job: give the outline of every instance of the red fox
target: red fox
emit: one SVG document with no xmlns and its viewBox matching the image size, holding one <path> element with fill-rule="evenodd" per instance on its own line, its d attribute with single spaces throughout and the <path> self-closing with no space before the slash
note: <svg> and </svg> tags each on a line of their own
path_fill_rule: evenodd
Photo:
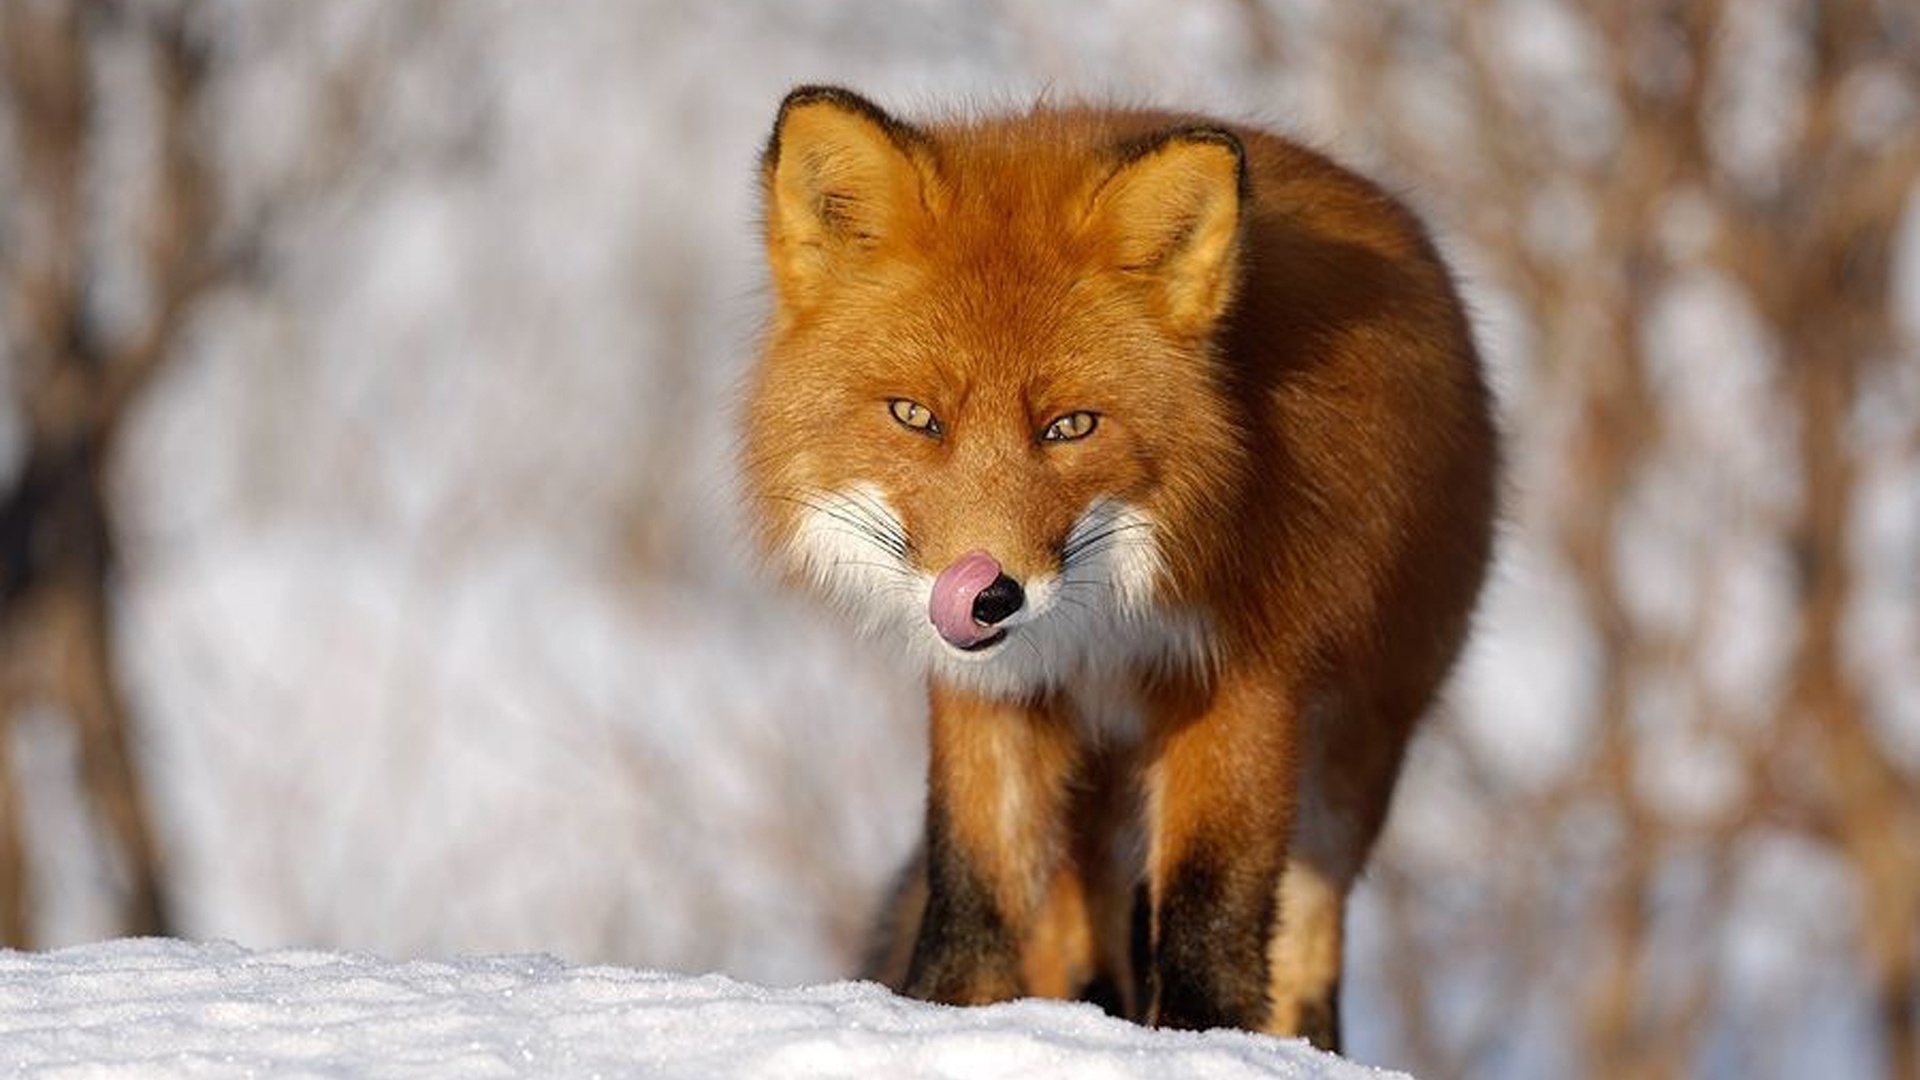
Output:
<svg viewBox="0 0 1920 1080">
<path fill-rule="evenodd" d="M 1452 279 L 1418 221 L 1391 196 L 1313 151 L 1264 131 L 1183 114 L 1044 105 L 1020 115 L 907 124 L 846 89 L 804 86 L 784 99 L 762 161 L 764 239 L 774 296 L 761 356 L 746 393 L 743 474 L 759 542 L 773 563 L 926 671 L 932 709 L 924 841 L 903 882 L 874 973 L 915 998 L 978 1004 L 1027 995 L 1089 998 L 1145 1023 L 1183 1028 L 1240 1027 L 1337 1045 L 1344 902 L 1381 827 L 1409 737 L 1460 650 L 1489 559 L 1496 501 L 1497 441 L 1481 366 Z"/>
</svg>

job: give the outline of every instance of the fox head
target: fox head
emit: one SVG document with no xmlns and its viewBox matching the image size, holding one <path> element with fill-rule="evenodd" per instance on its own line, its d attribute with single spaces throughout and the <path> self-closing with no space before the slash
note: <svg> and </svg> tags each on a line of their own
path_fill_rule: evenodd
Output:
<svg viewBox="0 0 1920 1080">
<path fill-rule="evenodd" d="M 745 474 L 762 544 L 779 564 L 944 678 L 983 693 L 1026 696 L 1099 665 L 1197 658 L 1205 649 L 1209 614 L 1196 589 L 1201 538 L 1215 532 L 1243 453 L 1215 341 L 1239 281 L 1246 181 L 1244 149 L 1230 132 L 1205 126 L 1152 127 L 1141 114 L 1041 110 L 1022 118 L 917 128 L 842 89 L 808 87 L 786 97 L 762 161 L 763 230 L 775 301 L 746 409 Z"/>
</svg>

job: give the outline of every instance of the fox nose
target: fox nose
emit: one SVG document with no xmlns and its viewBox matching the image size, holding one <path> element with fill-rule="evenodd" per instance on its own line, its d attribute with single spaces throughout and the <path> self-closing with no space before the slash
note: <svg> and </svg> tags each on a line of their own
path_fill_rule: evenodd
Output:
<svg viewBox="0 0 1920 1080">
<path fill-rule="evenodd" d="M 971 612 L 973 619 L 984 627 L 998 624 L 1018 611 L 1024 603 L 1024 592 L 1019 582 L 1003 573 L 978 593 L 973 602 Z"/>
</svg>

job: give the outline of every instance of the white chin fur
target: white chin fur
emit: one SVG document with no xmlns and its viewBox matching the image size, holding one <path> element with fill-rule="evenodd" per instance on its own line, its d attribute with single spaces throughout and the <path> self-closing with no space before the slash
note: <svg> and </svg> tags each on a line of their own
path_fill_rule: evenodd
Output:
<svg viewBox="0 0 1920 1080">
<path fill-rule="evenodd" d="M 1016 698 L 1052 687 L 1111 683 L 1142 667 L 1200 664 L 1206 634 L 1198 617 L 1167 612 L 1154 600 L 1165 568 L 1154 522 L 1145 512 L 1115 500 L 1101 499 L 1089 506 L 1068 535 L 1067 550 L 1085 549 L 1062 570 L 1025 580 L 1027 604 L 1003 624 L 1007 637 L 991 647 L 969 653 L 950 645 L 933 628 L 928 613 L 934 576 L 915 568 L 900 552 L 901 520 L 876 487 L 860 484 L 811 498 L 790 545 L 790 557 L 821 593 L 853 619 L 867 636 L 902 651 L 908 660 L 935 677 L 984 694 Z"/>
</svg>

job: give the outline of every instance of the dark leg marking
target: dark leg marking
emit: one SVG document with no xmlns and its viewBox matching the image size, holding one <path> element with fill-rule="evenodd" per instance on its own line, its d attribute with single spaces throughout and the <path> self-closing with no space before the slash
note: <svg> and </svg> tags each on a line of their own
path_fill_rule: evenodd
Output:
<svg viewBox="0 0 1920 1080">
<path fill-rule="evenodd" d="M 1339 984 L 1335 983 L 1329 989 L 1328 995 L 1320 1000 L 1304 1003 L 1300 1006 L 1298 1035 L 1306 1039 L 1317 1048 L 1338 1054 L 1341 1050 L 1339 1002 Z"/>
<path fill-rule="evenodd" d="M 986 881 L 967 852 L 953 842 L 941 814 L 930 807 L 927 831 L 929 893 L 907 976 L 905 993 L 924 1000 L 963 1004 L 1008 999 L 1022 994 L 1019 939 L 999 910 Z"/>
<path fill-rule="evenodd" d="M 1154 1022 L 1160 1026 L 1193 1029 L 1227 1027 L 1259 1031 L 1269 1012 L 1266 950 L 1274 914 L 1274 883 L 1257 874 L 1235 873 L 1228 863 L 1202 850 L 1194 852 L 1171 876 L 1157 914 L 1159 927 L 1152 970 L 1154 981 Z"/>
<path fill-rule="evenodd" d="M 1079 1000 L 1096 1005 L 1109 1015 L 1124 1019 L 1124 1001 L 1120 987 L 1110 972 L 1098 971 L 1078 993 Z"/>
<path fill-rule="evenodd" d="M 1149 887 L 1143 882 L 1134 886 L 1129 945 L 1134 985 L 1134 999 L 1144 1009 L 1151 1009 L 1153 979 L 1151 975 L 1153 954 L 1152 943 L 1152 907 Z M 1145 1017 L 1132 1017 L 1144 1021 Z"/>
</svg>

